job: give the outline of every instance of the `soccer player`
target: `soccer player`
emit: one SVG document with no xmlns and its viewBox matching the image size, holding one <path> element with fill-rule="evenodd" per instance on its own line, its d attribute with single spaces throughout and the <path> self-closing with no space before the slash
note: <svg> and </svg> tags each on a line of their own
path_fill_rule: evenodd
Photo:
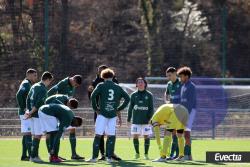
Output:
<svg viewBox="0 0 250 167">
<path fill-rule="evenodd" d="M 53 75 L 49 72 L 45 72 L 42 74 L 41 81 L 33 85 L 30 90 L 27 97 L 27 108 L 29 111 L 29 112 L 25 114 L 26 118 L 26 119 L 31 118 L 30 120 L 31 122 L 31 134 L 33 135 L 32 148 L 31 154 L 30 161 L 35 162 L 42 162 L 42 161 L 38 155 L 39 146 L 40 140 L 42 136 L 42 131 L 39 118 L 38 115 L 38 110 L 45 102 L 46 97 L 47 99 L 47 88 L 51 83 L 53 80 Z"/>
<path fill-rule="evenodd" d="M 182 85 L 178 77 L 177 76 L 177 72 L 176 68 L 172 67 L 168 67 L 166 71 L 166 76 L 169 81 L 167 84 L 167 87 L 165 93 L 165 97 L 166 103 L 170 103 L 169 102 L 173 104 L 180 104 L 180 97 L 181 87 Z M 171 151 L 170 155 L 169 160 L 177 158 L 179 153 L 178 144 L 176 133 L 176 130 L 173 130 L 172 137 L 173 138 Z M 175 151 L 177 153 L 174 155 Z"/>
<path fill-rule="evenodd" d="M 191 69 L 188 67 L 181 67 L 177 72 L 178 76 L 179 76 L 181 81 L 183 84 L 182 88 L 181 89 L 181 104 L 186 107 L 189 113 L 189 118 L 187 126 L 185 130 L 185 160 L 192 160 L 191 149 L 191 139 L 190 135 L 192 127 L 193 122 L 195 118 L 196 110 L 196 93 L 195 84 L 191 81 L 190 80 L 192 73 Z"/>
<path fill-rule="evenodd" d="M 78 101 L 74 98 L 70 98 L 69 96 L 60 94 L 56 94 L 51 96 L 46 99 L 45 104 L 60 104 L 68 106 L 71 109 L 76 109 L 78 106 Z M 48 152 L 50 153 L 50 133 L 47 133 L 46 136 L 46 144 Z M 61 157 L 60 157 L 61 159 L 65 160 L 67 159 L 65 159 Z"/>
<path fill-rule="evenodd" d="M 41 106 L 38 112 L 40 120 L 41 120 L 42 131 L 50 134 L 50 162 L 58 163 L 63 161 L 58 157 L 60 143 L 60 139 L 64 131 L 68 126 L 72 126 L 76 127 L 81 126 L 82 122 L 82 118 L 78 117 L 75 117 L 71 109 L 68 107 L 64 105 L 60 104 L 49 104 Z M 59 126 L 58 128 L 58 124 L 59 122 Z"/>
<path fill-rule="evenodd" d="M 130 99 L 130 103 L 128 111 L 128 115 L 127 120 L 129 126 L 132 118 L 131 134 L 133 135 L 133 142 L 136 154 L 135 157 L 137 160 L 140 156 L 139 149 L 139 135 L 143 135 L 144 137 L 144 158 L 148 160 L 148 152 L 150 144 L 150 140 L 149 135 L 153 134 L 152 133 L 151 127 L 149 126 L 149 122 L 152 116 L 154 111 L 153 102 L 153 98 L 152 93 L 147 90 L 146 91 L 147 85 L 147 83 L 145 79 L 141 78 L 137 78 L 136 83 L 137 91 L 133 92 L 131 95 Z"/>
<path fill-rule="evenodd" d="M 80 75 L 75 75 L 72 77 L 67 77 L 64 79 L 60 81 L 55 85 L 48 91 L 48 96 L 51 96 L 57 94 L 63 94 L 69 96 L 73 96 L 75 92 L 75 89 L 81 85 L 82 81 L 82 76 Z M 71 150 L 72 154 L 71 159 L 73 159 L 77 160 L 84 159 L 84 157 L 79 156 L 76 152 L 76 128 L 74 127 L 68 127 L 69 131 L 70 129 L 69 139 L 71 147 Z"/>
<path fill-rule="evenodd" d="M 92 94 L 91 95 L 91 100 L 94 111 L 98 113 L 95 125 L 95 136 L 93 144 L 93 153 L 92 158 L 87 161 L 92 162 L 97 162 L 97 157 L 98 157 L 100 141 L 101 137 L 104 133 L 108 136 L 106 144 L 107 154 L 107 162 L 112 162 L 111 158 L 114 152 L 115 142 L 116 136 L 115 138 L 116 130 L 116 125 L 117 115 L 119 120 L 119 124 L 121 125 L 121 115 L 120 111 L 124 109 L 128 104 L 130 99 L 128 94 L 118 85 L 113 82 L 112 79 L 114 76 L 114 71 L 108 68 L 101 72 L 101 76 L 104 80 L 104 82 L 99 84 L 98 85 L 94 90 Z M 99 103 L 99 107 L 96 102 L 96 97 L 100 96 Z M 125 101 L 121 104 L 120 104 L 122 97 Z"/>
<path fill-rule="evenodd" d="M 21 122 L 21 132 L 23 136 L 22 141 L 22 153 L 21 160 L 24 161 L 29 161 L 29 159 L 31 155 L 31 149 L 32 141 L 30 120 L 25 120 L 24 117 L 25 112 L 26 108 L 26 101 L 28 93 L 33 83 L 34 84 L 37 80 L 37 71 L 34 69 L 28 69 L 26 72 L 26 77 L 22 82 L 16 94 L 16 98 L 18 106 L 19 107 L 18 112 Z M 29 156 L 27 156 L 27 150 Z"/>
<path fill-rule="evenodd" d="M 160 153 L 160 158 L 158 159 L 153 160 L 153 162 L 166 162 L 167 158 L 166 157 L 170 155 L 169 151 L 172 139 L 172 133 L 173 129 L 177 130 L 178 143 L 179 149 L 179 157 L 175 160 L 180 160 L 178 161 L 184 160 L 184 140 L 183 133 L 184 129 L 186 126 L 189 114 L 188 113 L 187 109 L 183 106 L 179 104 L 165 104 L 161 106 L 157 109 L 157 110 L 152 117 L 151 122 L 152 125 L 154 130 L 156 140 Z M 161 145 L 160 132 L 160 127 L 161 125 L 165 125 L 167 130 L 165 131 L 164 138 L 163 146 Z"/>
<path fill-rule="evenodd" d="M 104 80 L 100 75 L 102 70 L 106 69 L 109 67 L 105 65 L 100 65 L 98 68 L 96 77 L 92 82 L 92 83 L 88 88 L 88 96 L 90 100 L 91 94 L 98 84 L 104 82 Z M 101 158 L 98 160 L 103 160 L 107 159 L 105 157 L 104 138 L 104 135 L 101 136 L 100 144 L 100 148 Z M 114 153 L 114 156 L 113 154 L 112 159 L 119 161 L 122 159 L 119 157 Z M 112 79 L 112 81 L 118 84 L 118 81 L 115 76 Z M 97 117 L 97 113 L 95 111 L 94 116 L 94 122 L 95 122 Z M 96 101 L 98 105 L 99 103 L 99 97 L 96 97 Z"/>
</svg>

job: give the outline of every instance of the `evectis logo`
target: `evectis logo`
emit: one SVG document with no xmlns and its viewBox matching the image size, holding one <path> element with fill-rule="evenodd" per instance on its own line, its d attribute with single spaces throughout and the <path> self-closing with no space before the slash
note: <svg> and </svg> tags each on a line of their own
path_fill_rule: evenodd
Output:
<svg viewBox="0 0 250 167">
<path fill-rule="evenodd" d="M 214 163 L 223 162 L 234 163 L 241 162 L 239 163 L 246 162 L 250 162 L 250 152 L 206 152 L 206 162 Z"/>
<path fill-rule="evenodd" d="M 222 162 L 227 162 L 227 161 L 231 162 L 232 161 L 237 161 L 235 162 L 239 161 L 240 162 L 242 158 L 242 155 L 236 154 L 227 155 L 223 155 L 219 153 L 216 153 L 215 156 L 215 160 L 219 162 L 224 161 Z"/>
</svg>

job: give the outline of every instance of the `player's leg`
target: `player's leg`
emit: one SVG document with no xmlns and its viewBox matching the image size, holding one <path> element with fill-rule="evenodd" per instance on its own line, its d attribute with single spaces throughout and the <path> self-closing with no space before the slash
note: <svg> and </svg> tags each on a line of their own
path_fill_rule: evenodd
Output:
<svg viewBox="0 0 250 167">
<path fill-rule="evenodd" d="M 171 160 L 170 155 L 170 147 L 172 143 L 172 133 L 174 129 L 166 129 L 164 132 L 163 147 L 161 154 L 161 157 L 167 157 L 167 160 Z"/>
<path fill-rule="evenodd" d="M 176 134 L 176 130 L 174 130 L 172 134 L 172 140 L 173 138 L 172 143 L 171 151 L 170 156 L 173 160 L 174 159 L 177 158 L 179 154 L 178 143 L 177 135 Z"/>
<path fill-rule="evenodd" d="M 31 128 L 30 125 L 31 127 L 30 119 L 25 120 L 23 115 L 20 115 L 21 125 L 21 132 L 23 136 L 22 141 L 22 153 L 21 160 L 26 161 L 28 161 L 31 154 L 32 138 L 31 132 Z M 28 157 L 26 153 L 28 152 Z"/>
<path fill-rule="evenodd" d="M 77 160 L 84 159 L 84 157 L 79 156 L 76 152 L 76 128 L 74 127 L 70 127 L 69 130 L 70 131 L 69 138 L 70 143 L 71 147 L 71 150 L 72 154 L 71 159 L 75 159 Z"/>
<path fill-rule="evenodd" d="M 149 159 L 148 154 L 149 149 L 150 145 L 150 137 L 149 137 L 152 133 L 151 127 L 148 125 L 143 125 L 142 128 L 142 134 L 144 137 L 144 159 L 148 160 Z"/>
<path fill-rule="evenodd" d="M 179 161 L 183 161 L 184 159 L 184 144 L 185 146 L 183 134 L 184 133 L 184 129 L 178 129 L 177 131 L 178 143 L 179 151 L 179 155 L 175 160 Z"/>
<path fill-rule="evenodd" d="M 34 138 L 33 136 L 33 139 L 32 144 L 31 157 L 32 157 L 31 161 L 36 162 L 43 162 L 39 156 L 39 150 L 40 140 L 42 136 L 42 129 L 41 127 L 39 118 L 32 117 L 34 118 L 31 118 L 33 123 L 32 126 L 33 130 L 32 130 Z"/>
<path fill-rule="evenodd" d="M 100 141 L 100 148 L 101 158 L 98 160 L 105 160 L 105 147 L 104 136 L 106 135 L 102 135 Z"/>
<path fill-rule="evenodd" d="M 136 155 L 135 153 L 135 159 L 138 159 L 140 157 L 139 146 L 139 136 L 141 132 L 141 127 L 140 125 L 132 124 L 131 127 L 131 134 L 133 137 L 133 143 Z"/>
<path fill-rule="evenodd" d="M 117 117 L 112 118 L 108 119 L 106 133 L 108 136 L 106 144 L 107 160 L 108 162 L 112 162 L 112 159 L 111 159 L 114 154 L 114 151 L 116 139 L 116 123 Z"/>
<path fill-rule="evenodd" d="M 92 158 L 87 161 L 88 162 L 97 162 L 98 155 L 99 153 L 101 136 L 103 135 L 106 128 L 107 127 L 108 119 L 106 118 L 102 115 L 98 115 L 96 119 L 95 128 L 95 137 L 93 143 L 92 150 L 93 148 Z"/>
<path fill-rule="evenodd" d="M 197 111 L 193 109 L 189 114 L 188 123 L 187 121 L 187 126 L 184 133 L 185 141 L 185 146 L 184 151 L 186 161 L 187 160 L 192 160 L 191 147 L 191 131 L 193 123 L 195 118 L 196 112 Z"/>
</svg>

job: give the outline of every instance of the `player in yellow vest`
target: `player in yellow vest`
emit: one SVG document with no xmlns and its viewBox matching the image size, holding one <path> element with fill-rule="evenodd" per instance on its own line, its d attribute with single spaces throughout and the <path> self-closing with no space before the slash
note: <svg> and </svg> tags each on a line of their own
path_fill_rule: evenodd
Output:
<svg viewBox="0 0 250 167">
<path fill-rule="evenodd" d="M 186 126 L 189 114 L 188 113 L 187 109 L 183 106 L 179 104 L 165 104 L 161 106 L 157 109 L 157 110 L 152 117 L 151 122 L 152 125 L 154 130 L 155 136 L 160 153 L 160 158 L 152 161 L 155 162 L 166 162 L 166 160 L 170 154 L 170 148 L 172 140 L 172 132 L 173 130 L 177 130 L 178 143 L 179 151 L 179 157 L 175 160 L 184 160 L 184 141 L 183 132 Z M 160 133 L 160 126 L 161 126 L 164 125 L 167 130 L 164 135 L 163 147 L 161 144 Z"/>
</svg>

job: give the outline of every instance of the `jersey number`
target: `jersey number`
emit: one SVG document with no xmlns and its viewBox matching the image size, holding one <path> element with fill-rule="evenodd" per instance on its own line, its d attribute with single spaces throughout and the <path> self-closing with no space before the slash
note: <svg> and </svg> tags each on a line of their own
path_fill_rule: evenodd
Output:
<svg viewBox="0 0 250 167">
<path fill-rule="evenodd" d="M 113 100 L 114 98 L 114 90 L 112 89 L 110 89 L 108 90 L 109 94 L 108 100 Z"/>
</svg>

